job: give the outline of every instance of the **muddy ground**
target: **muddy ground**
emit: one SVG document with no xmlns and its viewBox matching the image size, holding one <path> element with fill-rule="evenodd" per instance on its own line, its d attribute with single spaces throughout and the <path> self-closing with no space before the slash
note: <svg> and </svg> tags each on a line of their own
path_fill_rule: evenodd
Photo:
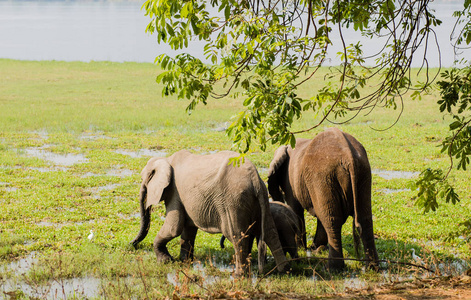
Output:
<svg viewBox="0 0 471 300">
<path fill-rule="evenodd" d="M 330 299 L 334 300 L 341 299 L 348 299 L 346 300 L 356 299 L 361 300 L 366 299 L 389 300 L 416 300 L 423 299 L 428 300 L 451 299 L 471 299 L 471 277 L 466 275 L 456 277 L 441 277 L 429 279 L 418 279 L 374 286 L 370 286 L 364 289 L 350 290 L 336 294 L 302 296 L 302 295 L 283 294 L 275 292 L 260 293 L 256 294 L 252 293 L 245 293 L 242 291 L 233 291 L 216 295 L 182 295 L 174 294 L 172 300 L 187 299 L 284 299 L 288 300 L 295 299 L 303 300 L 316 299 Z"/>
</svg>

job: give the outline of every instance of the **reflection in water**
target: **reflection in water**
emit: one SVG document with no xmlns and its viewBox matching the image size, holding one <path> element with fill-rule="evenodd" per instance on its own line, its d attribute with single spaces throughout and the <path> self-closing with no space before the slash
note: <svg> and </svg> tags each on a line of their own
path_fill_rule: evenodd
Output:
<svg viewBox="0 0 471 300">
<path fill-rule="evenodd" d="M 75 298 L 88 298 L 97 297 L 101 283 L 100 279 L 92 277 L 60 279 L 60 278 L 48 282 L 41 285 L 32 285 L 21 279 L 21 277 L 26 275 L 28 271 L 35 267 L 38 261 L 36 256 L 36 252 L 31 252 L 28 256 L 12 262 L 4 267 L 4 271 L 15 275 L 1 282 L 0 295 L 0 300 L 5 295 L 12 292 L 19 291 L 32 298 L 37 299 L 66 299 L 70 297 Z"/>
</svg>

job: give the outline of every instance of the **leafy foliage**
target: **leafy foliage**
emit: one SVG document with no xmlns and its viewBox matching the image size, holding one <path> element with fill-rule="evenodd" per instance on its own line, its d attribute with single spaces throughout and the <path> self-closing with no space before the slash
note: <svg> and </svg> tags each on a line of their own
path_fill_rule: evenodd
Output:
<svg viewBox="0 0 471 300">
<path fill-rule="evenodd" d="M 434 211 L 439 207 L 437 199 L 445 199 L 447 203 L 451 202 L 455 204 L 460 201 L 459 198 L 454 189 L 444 178 L 442 170 L 425 169 L 420 175 L 420 179 L 415 182 L 412 182 L 411 189 L 415 190 L 417 189 L 418 191 L 416 203 L 418 206 L 423 207 L 425 212 Z"/>
<path fill-rule="evenodd" d="M 188 111 L 193 111 L 198 103 L 206 104 L 209 98 L 243 97 L 244 110 L 235 116 L 227 131 L 238 151 L 246 153 L 253 149 L 255 144 L 264 151 L 268 142 L 275 144 L 294 144 L 296 131 L 292 129 L 293 123 L 306 111 L 311 110 L 322 116 L 319 122 L 302 131 L 312 130 L 329 118 L 337 118 L 352 110 L 372 109 L 377 106 L 397 107 L 397 103 L 411 87 L 409 71 L 414 54 L 420 46 L 433 39 L 433 27 L 440 24 L 428 8 L 428 0 L 412 0 L 397 2 L 389 0 L 349 1 L 292 0 L 269 1 L 244 1 L 222 0 L 201 1 L 191 0 L 147 0 L 144 5 L 147 15 L 152 19 L 147 28 L 149 32 L 157 34 L 158 41 L 170 45 L 175 51 L 187 48 L 191 39 L 197 39 L 205 42 L 204 50 L 206 62 L 186 52 L 172 57 L 165 54 L 157 57 L 156 61 L 165 71 L 157 77 L 157 82 L 164 84 L 163 94 L 189 100 Z M 371 54 L 372 68 L 368 66 L 361 43 L 346 45 L 343 32 L 351 27 L 368 38 L 385 42 L 381 53 Z M 334 35 L 339 35 L 343 50 L 337 55 L 342 61 L 340 66 L 331 70 L 327 78 L 316 78 L 316 71 L 327 62 Z M 296 90 L 308 80 L 326 80 L 325 86 L 308 97 L 302 97 Z M 373 92 L 362 93 L 362 89 L 374 78 L 381 78 L 381 83 L 375 87 Z M 427 65 L 426 54 L 422 60 Z"/>
<path fill-rule="evenodd" d="M 471 155 L 471 117 L 469 113 L 471 110 L 471 65 L 466 61 L 461 61 L 462 68 L 458 66 L 441 73 L 441 77 L 436 85 L 440 92 L 441 98 L 437 103 L 442 114 L 448 114 L 452 116 L 452 121 L 449 125 L 450 135 L 443 140 L 441 152 L 448 154 L 451 159 L 451 163 L 449 169 L 446 173 L 439 169 L 431 170 L 425 170 L 415 184 L 419 189 L 417 204 L 423 208 L 425 212 L 430 210 L 435 210 L 438 206 L 437 198 L 442 199 L 448 202 L 457 203 L 459 199 L 452 186 L 448 183 L 447 178 L 453 167 L 454 160 L 458 160 L 457 169 L 466 170 L 470 162 L 469 156 Z M 453 13 L 458 19 L 454 31 L 457 31 L 457 36 L 455 40 L 455 50 L 460 49 L 461 45 L 471 43 L 471 1 L 468 0 L 464 2 L 464 10 Z"/>
<path fill-rule="evenodd" d="M 163 94 L 189 100 L 187 110 L 190 114 L 199 103 L 206 104 L 210 98 L 236 97 L 242 99 L 244 109 L 235 116 L 227 131 L 233 142 L 233 147 L 241 153 L 247 153 L 257 147 L 264 151 L 268 144 L 295 144 L 295 134 L 314 129 L 324 122 L 345 116 L 351 111 L 371 110 L 378 106 L 396 108 L 402 105 L 402 97 L 410 90 L 412 98 L 420 98 L 423 91 L 430 89 L 434 76 L 429 77 L 427 53 L 436 42 L 434 27 L 441 24 L 429 8 L 430 1 L 420 0 L 393 1 L 389 0 L 367 0 L 330 1 L 312 0 L 249 1 L 219 0 L 204 1 L 190 0 L 147 0 L 144 5 L 147 15 L 152 19 L 147 28 L 148 32 L 156 33 L 158 41 L 169 44 L 175 51 L 188 48 L 190 40 L 204 41 L 205 61 L 186 52 L 172 57 L 166 54 L 157 57 L 156 61 L 164 71 L 157 78 L 157 82 L 164 84 Z M 452 115 L 453 121 L 449 127 L 451 135 L 443 140 L 442 151 L 458 161 L 457 168 L 465 170 L 470 162 L 471 117 L 467 115 L 470 109 L 471 66 L 444 71 L 437 85 L 443 98 L 437 102 L 441 113 Z M 459 197 L 447 179 L 449 173 L 439 169 L 426 169 L 412 186 L 418 190 L 417 204 L 428 211 L 437 209 L 439 199 L 454 203 L 459 202 Z M 458 21 L 453 34 L 456 49 L 471 42 L 471 0 L 465 0 L 462 11 L 455 12 Z M 379 53 L 367 54 L 361 43 L 346 44 L 344 36 L 347 29 L 361 32 L 363 36 L 385 44 Z M 343 50 L 336 54 L 341 61 L 339 66 L 330 68 L 328 74 L 319 79 L 317 71 L 326 64 L 337 34 Z M 410 71 L 413 59 L 421 59 L 428 80 L 412 87 Z M 312 111 L 320 117 L 311 127 L 293 130 L 293 125 L 306 111 Z M 298 88 L 310 80 L 325 80 L 325 85 L 308 96 L 302 96 Z M 424 47 L 426 52 L 418 57 L 417 51 Z M 379 83 L 371 89 L 371 82 Z"/>
<path fill-rule="evenodd" d="M 442 97 L 438 102 L 440 112 L 451 114 L 453 121 L 449 125 L 450 135 L 443 140 L 441 151 L 449 155 L 452 163 L 447 174 L 439 169 L 432 170 L 430 169 L 423 171 L 420 177 L 415 184 L 419 190 L 417 202 L 419 206 L 423 207 L 426 212 L 430 210 L 435 210 L 438 206 L 437 198 L 443 199 L 447 202 L 457 203 L 459 199 L 452 186 L 448 183 L 447 178 L 448 174 L 453 167 L 453 158 L 458 160 L 457 169 L 466 169 L 470 162 L 469 155 L 471 155 L 471 117 L 465 113 L 471 111 L 471 69 L 469 66 L 461 69 L 457 68 L 444 71 L 441 75 L 441 80 L 436 82 Z"/>
</svg>

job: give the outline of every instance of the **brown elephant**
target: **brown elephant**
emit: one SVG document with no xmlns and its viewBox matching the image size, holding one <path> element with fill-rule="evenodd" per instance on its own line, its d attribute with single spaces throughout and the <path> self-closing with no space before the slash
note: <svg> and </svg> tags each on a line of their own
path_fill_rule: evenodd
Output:
<svg viewBox="0 0 471 300">
<path fill-rule="evenodd" d="M 211 233 L 223 233 L 234 244 L 235 252 L 236 274 L 247 273 L 249 266 L 247 259 L 255 237 L 259 238 L 259 258 L 264 249 L 264 241 L 270 248 L 280 271 L 286 271 L 289 267 L 287 260 L 283 252 L 269 208 L 267 190 L 254 165 L 247 159 L 237 167 L 230 163 L 230 159 L 237 157 L 238 153 L 226 151 L 208 155 L 195 155 L 183 149 L 166 158 L 151 158 L 141 172 L 142 182 L 140 192 L 141 222 L 139 235 L 131 242 L 135 246 L 146 237 L 150 226 L 151 205 L 156 205 L 163 200 L 166 208 L 166 217 L 163 225 L 154 241 L 154 251 L 159 261 L 173 260 L 166 247 L 167 243 L 176 237 L 181 235 L 181 245 L 180 260 L 192 259 L 196 234 L 198 229 Z M 263 259 L 259 259 L 259 271 L 263 271 Z"/>
<path fill-rule="evenodd" d="M 301 241 L 302 237 L 302 221 L 288 205 L 282 202 L 277 201 L 273 201 L 269 203 L 269 205 L 271 214 L 273 218 L 282 247 L 285 256 L 288 252 L 292 259 L 299 258 L 297 250 L 302 243 Z M 225 237 L 224 234 L 221 238 L 220 243 L 221 248 L 224 248 L 224 243 Z"/>
<path fill-rule="evenodd" d="M 329 244 L 329 269 L 342 269 L 345 265 L 343 259 L 341 235 L 342 226 L 350 215 L 354 218 L 353 227 L 358 229 L 364 246 L 366 259 L 376 265 L 378 260 L 378 256 L 374 240 L 371 201 L 371 170 L 365 149 L 354 137 L 335 128 L 331 128 L 320 133 L 313 139 L 297 139 L 295 149 L 287 146 L 282 146 L 276 150 L 268 172 L 268 189 L 273 199 L 279 201 L 285 200 L 301 219 L 304 232 L 303 242 L 306 246 L 304 209 L 318 219 L 313 248 Z M 354 239 L 356 246 L 358 242 Z"/>
</svg>

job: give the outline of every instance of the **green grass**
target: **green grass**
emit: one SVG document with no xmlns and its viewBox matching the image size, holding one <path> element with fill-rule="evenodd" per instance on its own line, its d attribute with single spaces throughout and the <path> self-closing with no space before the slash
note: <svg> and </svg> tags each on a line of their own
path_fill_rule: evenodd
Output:
<svg viewBox="0 0 471 300">
<path fill-rule="evenodd" d="M 159 69 L 151 64 L 96 62 L 39 62 L 0 60 L 0 213 L 0 258 L 3 266 L 34 253 L 37 259 L 29 272 L 15 275 L 0 266 L 0 288 L 12 277 L 36 285 L 66 278 L 91 276 L 102 279 L 99 297 L 118 298 L 145 295 L 149 298 L 194 294 L 235 295 L 230 293 L 243 293 L 248 296 L 271 291 L 302 295 L 343 291 L 346 278 L 353 275 L 366 282 L 377 282 L 381 276 L 363 270 L 360 262 L 347 262 L 347 270 L 340 274 L 330 274 L 324 267 L 324 261 L 312 258 L 293 263 L 293 274 L 232 280 L 229 273 L 218 266 L 232 264 L 232 247 L 219 248 L 219 236 L 198 232 L 196 258 L 205 264 L 203 271 L 187 263 L 157 264 L 152 249 L 152 241 L 163 221 L 164 207 L 154 208 L 150 232 L 138 250 L 131 249 L 129 243 L 139 231 L 138 198 L 141 170 L 149 157 L 145 156 L 134 158 L 121 152 L 142 150 L 163 151 L 169 154 L 181 149 L 190 149 L 198 153 L 231 148 L 231 143 L 224 133 L 213 130 L 227 122 L 241 107 L 237 100 L 211 100 L 207 106 L 200 105 L 190 116 L 185 111 L 187 102 L 161 96 L 161 87 L 154 81 Z M 380 258 L 390 260 L 411 261 L 410 250 L 413 246 L 423 258 L 432 260 L 470 259 L 469 237 L 445 239 L 463 229 L 458 225 L 471 217 L 469 173 L 453 171 L 451 178 L 463 200 L 458 205 L 442 204 L 438 211 L 426 214 L 414 204 L 414 191 L 407 190 L 410 179 L 384 179 L 377 175 L 373 176 L 373 201 L 374 227 Z M 378 109 L 337 126 L 353 135 L 365 146 L 373 169 L 417 172 L 429 167 L 447 167 L 449 162 L 437 146 L 447 132 L 447 120 L 440 115 L 436 103 L 437 95 L 431 94 L 417 102 L 404 97 L 404 111 L 398 122 L 391 128 L 384 130 L 395 123 L 399 110 Z M 33 155 L 31 151 L 61 155 L 82 155 L 86 162 L 63 167 Z M 264 178 L 275 147 L 269 147 L 266 153 L 257 152 L 250 155 Z M 345 257 L 354 257 L 350 218 L 344 228 L 343 240 Z M 294 126 L 299 129 L 312 126 L 316 120 L 312 114 L 306 114 Z M 410 273 L 409 269 L 391 264 L 388 268 L 397 277 Z M 300 92 L 307 93 L 320 87 L 324 83 L 317 80 Z M 176 238 L 169 246 L 170 252 L 177 257 L 180 242 Z M 315 219 L 308 216 L 308 232 L 315 233 Z M 301 137 L 312 137 L 323 128 L 334 125 L 328 123 Z M 97 236 L 92 244 L 86 238 L 91 228 Z M 180 285 L 176 287 L 167 280 L 169 276 Z M 386 194 L 387 189 L 402 190 Z"/>
</svg>

